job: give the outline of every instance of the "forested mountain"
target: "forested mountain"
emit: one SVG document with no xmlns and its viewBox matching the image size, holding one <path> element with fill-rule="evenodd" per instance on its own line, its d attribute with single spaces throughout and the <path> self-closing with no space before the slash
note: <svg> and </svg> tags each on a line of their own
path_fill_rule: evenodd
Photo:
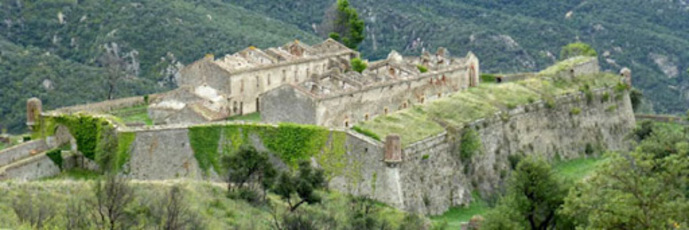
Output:
<svg viewBox="0 0 689 230">
<path fill-rule="evenodd" d="M 107 86 L 101 57 L 109 50 L 115 50 L 126 64 L 128 76 L 119 82 L 114 97 L 139 95 L 172 89 L 177 69 L 207 54 L 224 55 L 251 45 L 265 47 L 278 45 L 297 39 L 312 43 L 319 40 L 319 26 L 326 11 L 335 1 L 294 0 L 288 1 L 264 0 L 115 0 L 92 1 L 70 0 L 0 0 L 0 15 L 4 21 L 0 29 L 0 125 L 16 132 L 24 130 L 23 119 L 25 99 L 35 95 L 41 98 L 47 108 L 106 99 Z M 626 65 L 634 71 L 634 83 L 652 103 L 655 111 L 661 113 L 680 113 L 689 108 L 689 72 L 689 0 L 512 1 L 504 0 L 397 0 L 349 0 L 366 22 L 366 38 L 361 45 L 362 56 L 371 59 L 384 58 L 392 49 L 407 54 L 417 54 L 424 49 L 433 51 L 440 46 L 447 48 L 457 56 L 473 50 L 481 59 L 483 72 L 502 72 L 533 71 L 552 64 L 559 57 L 560 47 L 571 42 L 582 41 L 593 45 L 598 51 L 603 68 L 615 71 Z"/>
</svg>

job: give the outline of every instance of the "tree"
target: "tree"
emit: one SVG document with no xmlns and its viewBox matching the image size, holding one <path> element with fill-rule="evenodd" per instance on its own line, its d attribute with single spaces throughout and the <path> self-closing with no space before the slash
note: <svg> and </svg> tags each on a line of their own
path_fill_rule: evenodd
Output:
<svg viewBox="0 0 689 230">
<path fill-rule="evenodd" d="M 572 57 L 581 56 L 586 56 L 597 57 L 598 55 L 595 49 L 594 49 L 588 44 L 581 42 L 574 42 L 576 43 L 571 43 L 563 47 L 562 48 L 560 56 L 561 60 L 564 60 Z"/>
<path fill-rule="evenodd" d="M 500 200 L 497 208 L 487 214 L 483 229 L 502 229 L 506 227 L 528 228 L 531 229 L 550 229 L 555 227 L 558 221 L 557 210 L 562 205 L 565 194 L 565 187 L 560 179 L 558 179 L 548 163 L 541 159 L 531 157 L 527 157 L 520 161 L 508 183 L 507 195 Z"/>
<path fill-rule="evenodd" d="M 113 174 L 109 174 L 104 179 L 100 179 L 95 182 L 93 189 L 95 200 L 90 203 L 96 208 L 95 212 L 96 216 L 95 221 L 100 229 L 110 229 L 112 230 L 125 228 L 124 224 L 127 223 L 125 210 L 130 203 L 134 200 L 134 193 L 127 180 L 118 176 Z"/>
<path fill-rule="evenodd" d="M 323 170 L 312 168 L 307 160 L 299 163 L 299 169 L 297 174 L 293 174 L 290 172 L 283 172 L 279 177 L 275 185 L 274 192 L 287 202 L 290 212 L 294 212 L 301 205 L 305 203 L 312 204 L 321 202 L 321 197 L 314 191 L 325 188 L 325 179 Z"/>
<path fill-rule="evenodd" d="M 608 153 L 606 161 L 599 165 L 594 174 L 584 182 L 581 182 L 570 191 L 563 206 L 562 213 L 571 216 L 579 227 L 597 229 L 672 229 L 689 224 L 689 201 L 687 200 L 689 179 L 689 143 L 680 131 L 656 128 L 633 152 L 628 154 Z"/>
<path fill-rule="evenodd" d="M 341 42 L 348 47 L 352 49 L 358 49 L 358 45 L 365 39 L 364 32 L 365 26 L 364 21 L 360 19 L 356 10 L 349 4 L 348 0 L 338 0 L 331 8 L 326 11 L 322 25 L 322 31 L 327 34 L 328 37 Z"/>
<path fill-rule="evenodd" d="M 366 63 L 359 58 L 353 58 L 351 61 L 351 65 L 353 70 L 357 72 L 361 73 L 368 67 Z"/>
<path fill-rule="evenodd" d="M 251 146 L 242 146 L 238 152 L 233 155 L 223 157 L 223 162 L 228 171 L 228 190 L 237 196 L 251 202 L 255 202 L 258 200 L 255 191 L 260 190 L 255 186 L 259 186 L 263 192 L 263 200 L 265 200 L 265 196 L 268 188 L 272 186 L 277 173 L 270 162 L 267 154 L 258 151 Z"/>
<path fill-rule="evenodd" d="M 136 70 L 128 68 L 128 64 L 126 60 L 127 56 L 133 58 L 135 53 L 129 53 L 123 56 L 121 55 L 119 46 L 115 42 L 110 44 L 106 44 L 103 46 L 104 52 L 99 58 L 98 60 L 100 64 L 106 71 L 105 81 L 108 88 L 107 93 L 107 99 L 110 100 L 114 99 L 114 95 L 116 91 L 118 83 L 123 79 L 129 75 L 133 75 Z"/>
<path fill-rule="evenodd" d="M 176 185 L 171 188 L 169 192 L 155 203 L 150 208 L 152 217 L 154 218 L 155 222 L 159 224 L 160 229 L 170 230 L 189 229 L 204 229 L 203 223 L 194 212 L 190 211 L 182 189 L 179 185 Z"/>
</svg>

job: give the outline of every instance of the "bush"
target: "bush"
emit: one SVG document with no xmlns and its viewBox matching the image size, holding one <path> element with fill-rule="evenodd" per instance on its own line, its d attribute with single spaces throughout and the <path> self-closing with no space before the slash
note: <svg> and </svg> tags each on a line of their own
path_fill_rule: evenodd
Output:
<svg viewBox="0 0 689 230">
<path fill-rule="evenodd" d="M 481 140 L 479 135 L 474 129 L 468 128 L 462 135 L 461 139 L 460 152 L 460 159 L 466 164 L 471 161 L 473 157 L 481 152 L 482 146 Z"/>
<path fill-rule="evenodd" d="M 579 115 L 581 113 L 581 109 L 577 107 L 573 108 L 570 111 L 570 115 Z"/>
<path fill-rule="evenodd" d="M 480 77 L 482 83 L 493 83 L 497 82 L 497 77 L 495 75 L 491 74 L 481 74 Z"/>
<path fill-rule="evenodd" d="M 362 73 L 368 66 L 368 64 L 360 59 L 361 58 L 355 58 L 351 60 L 351 65 L 353 70 L 357 72 Z"/>
<path fill-rule="evenodd" d="M 588 44 L 580 42 L 575 42 L 577 43 L 571 43 L 563 47 L 560 54 L 561 60 L 564 60 L 572 57 L 581 56 L 586 56 L 597 57 L 598 55 L 595 49 L 594 49 Z"/>
<path fill-rule="evenodd" d="M 362 128 L 359 126 L 353 126 L 352 129 L 357 132 L 364 135 L 369 137 L 378 141 L 381 141 L 381 138 L 375 133 L 369 130 Z"/>
<path fill-rule="evenodd" d="M 425 73 L 429 70 L 428 69 L 426 66 L 419 64 L 418 63 L 417 68 L 421 73 Z"/>
</svg>

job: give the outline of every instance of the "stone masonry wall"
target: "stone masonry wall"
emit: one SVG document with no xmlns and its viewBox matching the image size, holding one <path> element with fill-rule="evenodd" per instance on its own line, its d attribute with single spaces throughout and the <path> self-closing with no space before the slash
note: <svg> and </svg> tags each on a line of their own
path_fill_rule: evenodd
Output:
<svg viewBox="0 0 689 230">
<path fill-rule="evenodd" d="M 17 145 L 13 146 L 7 149 L 0 151 L 0 167 L 4 166 L 16 161 L 27 157 L 33 154 L 37 154 L 47 150 L 49 147 L 44 140 L 35 140 L 27 142 Z"/>
<path fill-rule="evenodd" d="M 500 114 L 471 123 L 466 127 L 477 130 L 483 146 L 482 151 L 467 162 L 463 162 L 457 157 L 461 142 L 459 137 L 462 130 L 451 133 L 442 133 L 403 148 L 403 158 L 401 163 L 385 163 L 383 144 L 357 133 L 346 131 L 345 156 L 345 166 L 329 177 L 331 188 L 351 194 L 369 197 L 407 211 L 431 214 L 439 214 L 456 205 L 468 204 L 471 191 L 475 189 L 485 194 L 490 193 L 508 176 L 510 171 L 508 156 L 517 154 L 524 155 L 536 154 L 549 158 L 569 159 L 583 156 L 584 148 L 588 144 L 600 149 L 620 150 L 626 148 L 624 137 L 634 126 L 635 122 L 628 93 L 617 94 L 611 90 L 596 90 L 590 100 L 581 92 L 556 98 L 554 107 L 550 108 L 542 101 L 512 109 L 508 115 Z M 188 127 L 180 125 L 137 128 L 123 131 L 136 132 L 136 139 L 132 145 L 131 160 L 124 168 L 130 177 L 137 179 L 167 179 L 183 177 L 189 178 L 219 180 L 219 176 L 204 177 L 190 147 Z M 252 136 L 251 144 L 259 150 L 268 151 L 259 137 Z M 317 166 L 318 159 L 316 155 L 312 160 Z M 343 132 L 335 130 L 330 132 Z"/>
<path fill-rule="evenodd" d="M 627 148 L 623 137 L 636 126 L 628 94 L 624 92 L 618 96 L 611 90 L 599 90 L 594 92 L 590 103 L 582 92 L 557 98 L 555 108 L 548 108 L 543 101 L 520 107 L 509 112 L 509 116 L 499 115 L 474 122 L 467 127 L 478 130 L 483 147 L 481 154 L 474 156 L 470 162 L 463 162 L 457 157 L 461 141 L 457 137 L 461 134 L 442 134 L 411 145 L 404 149 L 404 160 L 400 167 L 401 173 L 401 180 L 405 210 L 431 214 L 439 214 L 447 210 L 450 206 L 468 203 L 469 193 L 474 188 L 484 194 L 491 194 L 509 174 L 510 167 L 508 159 L 508 155 L 538 155 L 551 159 L 555 158 L 570 159 L 584 156 L 584 148 L 588 144 L 598 149 L 623 150 Z M 607 92 L 609 100 L 603 100 Z"/>
</svg>

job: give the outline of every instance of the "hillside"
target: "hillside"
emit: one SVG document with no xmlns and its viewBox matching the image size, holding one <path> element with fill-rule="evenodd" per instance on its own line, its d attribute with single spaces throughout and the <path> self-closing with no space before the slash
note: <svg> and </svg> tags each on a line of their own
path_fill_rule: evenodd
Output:
<svg viewBox="0 0 689 230">
<path fill-rule="evenodd" d="M 2 53 L 0 82 L 8 82 L 0 85 L 0 126 L 14 132 L 25 131 L 24 123 L 25 100 L 33 96 L 40 97 L 48 109 L 87 102 L 105 100 L 107 89 L 99 59 L 103 54 L 105 45 L 117 44 L 121 56 L 126 57 L 127 66 L 132 69 L 133 76 L 121 80 L 114 97 L 140 95 L 173 89 L 176 74 L 181 63 L 187 64 L 209 53 L 219 55 L 233 52 L 251 45 L 262 46 L 276 46 L 298 38 L 311 43 L 318 40 L 316 36 L 300 30 L 296 27 L 221 1 L 208 0 L 191 2 L 179 0 L 171 1 L 154 0 L 146 1 L 88 1 L 62 0 L 58 1 L 2 1 L 0 15 L 6 22 L 0 29 Z"/>
<path fill-rule="evenodd" d="M 472 0 L 465 1 L 435 0 L 428 1 L 350 0 L 365 18 L 367 27 L 367 37 L 362 46 L 362 52 L 369 58 L 383 58 L 393 49 L 408 54 L 417 54 L 424 48 L 431 51 L 440 46 L 447 47 L 451 52 L 461 55 L 468 51 L 474 51 L 481 59 L 483 72 L 517 72 L 538 70 L 550 65 L 559 57 L 560 47 L 578 40 L 592 44 L 599 54 L 602 67 L 614 71 L 626 66 L 634 71 L 636 87 L 642 89 L 657 113 L 678 113 L 686 111 L 689 94 L 684 93 L 689 86 L 687 69 L 689 60 L 689 5 L 687 1 L 604 0 L 598 1 L 569 0 L 565 1 L 536 1 Z M 286 1 L 259 0 L 237 2 L 245 7 L 297 25 L 302 29 L 309 30 L 319 23 L 329 2 L 312 3 L 306 0 Z"/>
<path fill-rule="evenodd" d="M 153 0 L 135 1 L 131 0 L 98 2 L 69 0 L 33 1 L 15 1 L 5 0 L 0 2 L 0 14 L 5 22 L 0 31 L 5 41 L 2 48 L 4 74 L 0 75 L 0 82 L 9 82 L 0 86 L 0 125 L 14 132 L 25 131 L 22 118 L 24 99 L 38 95 L 48 108 L 106 99 L 106 88 L 98 59 L 103 54 L 103 45 L 116 43 L 135 75 L 122 82 L 114 96 L 119 97 L 163 91 L 173 88 L 178 68 L 210 53 L 220 55 L 233 52 L 251 45 L 262 47 L 274 46 L 296 39 L 312 43 L 318 40 L 318 26 L 332 1 L 317 1 L 297 0 L 291 1 L 257 0 L 235 1 L 222 0 L 172 1 Z M 687 1 L 604 0 L 598 1 L 541 1 L 519 2 L 499 0 L 471 0 L 467 1 L 435 0 L 428 1 L 350 0 L 367 22 L 367 36 L 360 49 L 367 59 L 383 58 L 393 49 L 406 54 L 417 54 L 423 49 L 433 50 L 442 45 L 458 56 L 472 50 L 481 58 L 483 72 L 517 72 L 539 70 L 555 62 L 563 45 L 579 40 L 592 44 L 598 51 L 603 68 L 615 71 L 626 65 L 634 71 L 634 85 L 643 91 L 653 105 L 645 107 L 646 113 L 653 109 L 659 113 L 681 113 L 687 109 L 689 81 L 687 72 L 689 57 L 689 14 Z M 57 64 L 44 66 L 41 54 L 47 54 Z M 13 58 L 28 49 L 32 60 Z M 38 65 L 54 77 L 34 73 Z M 78 97 L 60 97 L 60 91 Z M 42 85 L 53 83 L 53 91 Z M 65 73 L 64 66 L 75 70 Z"/>
</svg>

